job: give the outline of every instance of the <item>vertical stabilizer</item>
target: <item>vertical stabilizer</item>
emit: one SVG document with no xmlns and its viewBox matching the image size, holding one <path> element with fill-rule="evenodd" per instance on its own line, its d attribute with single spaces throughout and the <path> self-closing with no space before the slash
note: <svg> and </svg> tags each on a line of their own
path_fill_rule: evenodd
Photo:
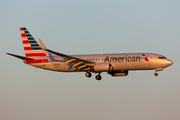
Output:
<svg viewBox="0 0 180 120">
<path fill-rule="evenodd" d="M 29 58 L 33 58 L 36 59 L 37 57 L 40 58 L 38 57 L 45 57 L 47 56 L 45 51 L 43 50 L 42 49 L 30 33 L 25 27 L 21 27 L 20 30 L 23 44 L 25 53 L 25 56 Z M 34 64 L 35 63 L 49 62 L 48 59 L 45 59 L 43 58 L 43 60 L 40 59 L 36 61 L 37 60 L 34 60 Z M 27 61 L 26 61 L 27 64 L 29 62 Z M 31 62 L 32 63 L 33 61 L 28 61 Z"/>
</svg>

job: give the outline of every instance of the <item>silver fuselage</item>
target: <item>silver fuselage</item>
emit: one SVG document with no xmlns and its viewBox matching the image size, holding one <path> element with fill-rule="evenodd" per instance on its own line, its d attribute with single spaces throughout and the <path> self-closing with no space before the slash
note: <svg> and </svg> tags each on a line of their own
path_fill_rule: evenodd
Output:
<svg viewBox="0 0 180 120">
<path fill-rule="evenodd" d="M 161 55 L 157 54 L 147 53 L 125 53 L 121 54 L 101 54 L 83 55 L 71 55 L 71 56 L 83 59 L 94 62 L 97 64 L 100 63 L 111 63 L 111 64 L 113 67 L 113 71 L 126 70 L 162 70 L 167 67 L 171 65 L 173 62 L 170 60 Z M 50 53 L 45 53 L 48 55 L 43 59 L 47 59 L 51 62 L 49 63 L 35 64 L 31 64 L 32 66 L 45 69 L 56 71 L 65 72 L 76 72 L 80 71 L 76 68 L 78 67 L 73 67 L 73 64 L 69 63 L 65 63 L 67 62 L 62 59 L 64 58 Z M 148 58 L 148 61 L 145 60 L 145 57 Z M 145 56 L 142 56 L 142 54 L 145 54 Z M 162 57 L 164 59 L 159 59 Z M 41 58 L 42 60 L 42 57 Z"/>
</svg>

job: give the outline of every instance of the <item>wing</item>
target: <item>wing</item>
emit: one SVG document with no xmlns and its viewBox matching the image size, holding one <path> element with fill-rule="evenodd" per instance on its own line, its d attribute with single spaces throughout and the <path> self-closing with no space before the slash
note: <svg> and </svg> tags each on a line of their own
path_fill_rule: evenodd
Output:
<svg viewBox="0 0 180 120">
<path fill-rule="evenodd" d="M 81 70 L 87 71 L 91 70 L 91 69 L 95 64 L 95 62 L 90 61 L 83 59 L 72 56 L 57 52 L 51 50 L 46 48 L 42 41 L 40 40 L 42 39 L 38 39 L 42 49 L 49 52 L 57 55 L 63 57 L 63 60 L 66 61 L 67 65 L 69 63 L 73 64 L 73 67 L 79 66 L 78 69 Z"/>
</svg>

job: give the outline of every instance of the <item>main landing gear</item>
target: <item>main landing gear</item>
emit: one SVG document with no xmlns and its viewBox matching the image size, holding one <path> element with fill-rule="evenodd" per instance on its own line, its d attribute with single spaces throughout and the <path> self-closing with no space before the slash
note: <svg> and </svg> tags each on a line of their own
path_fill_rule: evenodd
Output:
<svg viewBox="0 0 180 120">
<path fill-rule="evenodd" d="M 99 72 L 97 76 L 96 74 L 96 78 L 95 76 L 96 80 L 101 80 L 103 78 L 99 75 L 101 74 Z"/>
<path fill-rule="evenodd" d="M 93 75 L 89 72 L 88 72 L 84 75 L 89 78 Z"/>
<path fill-rule="evenodd" d="M 95 76 L 96 80 L 101 80 L 103 78 L 100 76 L 100 72 L 99 74 Z M 88 72 L 84 75 L 89 78 L 93 75 L 89 72 Z"/>
</svg>

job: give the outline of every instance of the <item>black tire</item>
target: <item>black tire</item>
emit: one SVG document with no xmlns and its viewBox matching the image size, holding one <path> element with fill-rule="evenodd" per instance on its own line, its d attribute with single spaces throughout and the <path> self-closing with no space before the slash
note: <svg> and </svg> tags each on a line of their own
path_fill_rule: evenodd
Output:
<svg viewBox="0 0 180 120">
<path fill-rule="evenodd" d="M 103 78 L 99 75 L 96 75 L 95 79 L 96 77 L 96 80 L 101 80 Z"/>
<path fill-rule="evenodd" d="M 85 75 L 85 76 L 90 78 L 92 75 L 90 72 L 87 72 Z"/>
<path fill-rule="evenodd" d="M 154 73 L 155 76 L 158 76 L 158 73 Z"/>
</svg>

